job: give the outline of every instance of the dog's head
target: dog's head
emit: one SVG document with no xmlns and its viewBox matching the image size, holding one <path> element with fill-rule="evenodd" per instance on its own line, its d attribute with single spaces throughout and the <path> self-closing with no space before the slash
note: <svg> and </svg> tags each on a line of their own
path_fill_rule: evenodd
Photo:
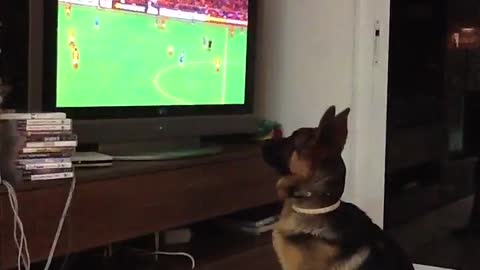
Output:
<svg viewBox="0 0 480 270">
<path fill-rule="evenodd" d="M 263 155 L 266 162 L 284 176 L 293 175 L 297 176 L 287 181 L 278 183 L 279 193 L 294 199 L 298 206 L 309 208 L 321 207 L 335 203 L 340 199 L 344 191 L 346 170 L 344 162 L 341 155 L 345 145 L 348 131 L 347 126 L 350 109 L 346 109 L 337 115 L 333 106 L 326 111 L 316 128 L 301 128 L 293 132 L 290 137 L 266 141 L 263 147 Z"/>
</svg>

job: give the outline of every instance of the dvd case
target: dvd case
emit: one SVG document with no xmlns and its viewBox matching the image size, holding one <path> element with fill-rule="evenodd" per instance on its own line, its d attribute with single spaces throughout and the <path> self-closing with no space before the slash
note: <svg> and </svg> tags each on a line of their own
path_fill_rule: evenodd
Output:
<svg viewBox="0 0 480 270">
<path fill-rule="evenodd" d="M 74 177 L 74 167 L 71 158 L 76 150 L 78 138 L 72 131 L 72 120 L 67 118 L 65 113 L 5 113 L 0 115 L 0 155 L 7 158 L 0 159 L 0 169 L 5 176 L 16 181 L 35 181 L 68 179 Z"/>
</svg>

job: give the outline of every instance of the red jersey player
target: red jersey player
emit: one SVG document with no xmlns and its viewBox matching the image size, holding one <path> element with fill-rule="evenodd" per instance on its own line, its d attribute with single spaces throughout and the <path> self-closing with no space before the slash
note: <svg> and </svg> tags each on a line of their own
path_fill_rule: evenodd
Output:
<svg viewBox="0 0 480 270">
<path fill-rule="evenodd" d="M 65 8 L 66 16 L 70 17 L 72 8 L 72 5 L 69 3 L 68 3 Z"/>
<path fill-rule="evenodd" d="M 79 53 L 78 48 L 75 47 L 72 53 L 72 63 L 73 67 L 75 70 L 78 69 L 79 65 L 80 54 Z"/>
<path fill-rule="evenodd" d="M 233 38 L 234 37 L 235 29 L 232 25 L 230 28 L 230 37 Z"/>
</svg>

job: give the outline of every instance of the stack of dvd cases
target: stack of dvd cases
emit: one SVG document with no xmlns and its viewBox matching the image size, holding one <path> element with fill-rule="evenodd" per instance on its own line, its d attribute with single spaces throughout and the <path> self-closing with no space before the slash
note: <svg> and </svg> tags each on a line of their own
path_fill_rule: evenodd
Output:
<svg viewBox="0 0 480 270">
<path fill-rule="evenodd" d="M 77 144 L 77 136 L 72 133 L 72 123 L 71 119 L 67 119 L 65 113 L 8 113 L 6 114 L 0 114 L 0 123 L 9 127 L 8 129 L 12 130 L 17 140 L 17 156 L 15 160 L 16 173 L 14 177 L 18 180 L 33 181 L 67 179 L 73 178 L 74 172 L 71 158 L 75 151 Z"/>
</svg>

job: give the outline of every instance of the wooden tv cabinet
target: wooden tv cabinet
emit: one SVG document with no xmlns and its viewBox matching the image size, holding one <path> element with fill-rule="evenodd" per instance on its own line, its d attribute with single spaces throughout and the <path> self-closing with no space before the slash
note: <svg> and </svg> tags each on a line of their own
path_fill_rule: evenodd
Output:
<svg viewBox="0 0 480 270">
<path fill-rule="evenodd" d="M 67 220 L 56 252 L 57 256 L 101 246 L 163 230 L 207 220 L 244 209 L 275 203 L 276 199 L 274 186 L 278 176 L 262 162 L 259 146 L 255 145 L 230 145 L 221 155 L 177 161 L 157 162 L 117 162 L 111 168 L 77 170 L 77 185 Z M 62 211 L 65 203 L 70 185 L 69 181 L 48 181 L 17 184 L 16 188 L 19 201 L 20 212 L 25 228 L 32 261 L 36 262 L 46 259 Z M 196 254 L 199 269 L 243 269 L 248 262 L 248 269 L 279 269 L 270 242 L 270 233 L 263 236 L 241 238 L 224 241 L 212 246 L 213 241 L 205 241 L 205 246 L 197 242 L 197 249 L 202 251 Z M 13 240 L 13 219 L 6 191 L 2 186 L 0 190 L 0 269 L 9 269 L 15 267 L 17 250 Z"/>
</svg>

